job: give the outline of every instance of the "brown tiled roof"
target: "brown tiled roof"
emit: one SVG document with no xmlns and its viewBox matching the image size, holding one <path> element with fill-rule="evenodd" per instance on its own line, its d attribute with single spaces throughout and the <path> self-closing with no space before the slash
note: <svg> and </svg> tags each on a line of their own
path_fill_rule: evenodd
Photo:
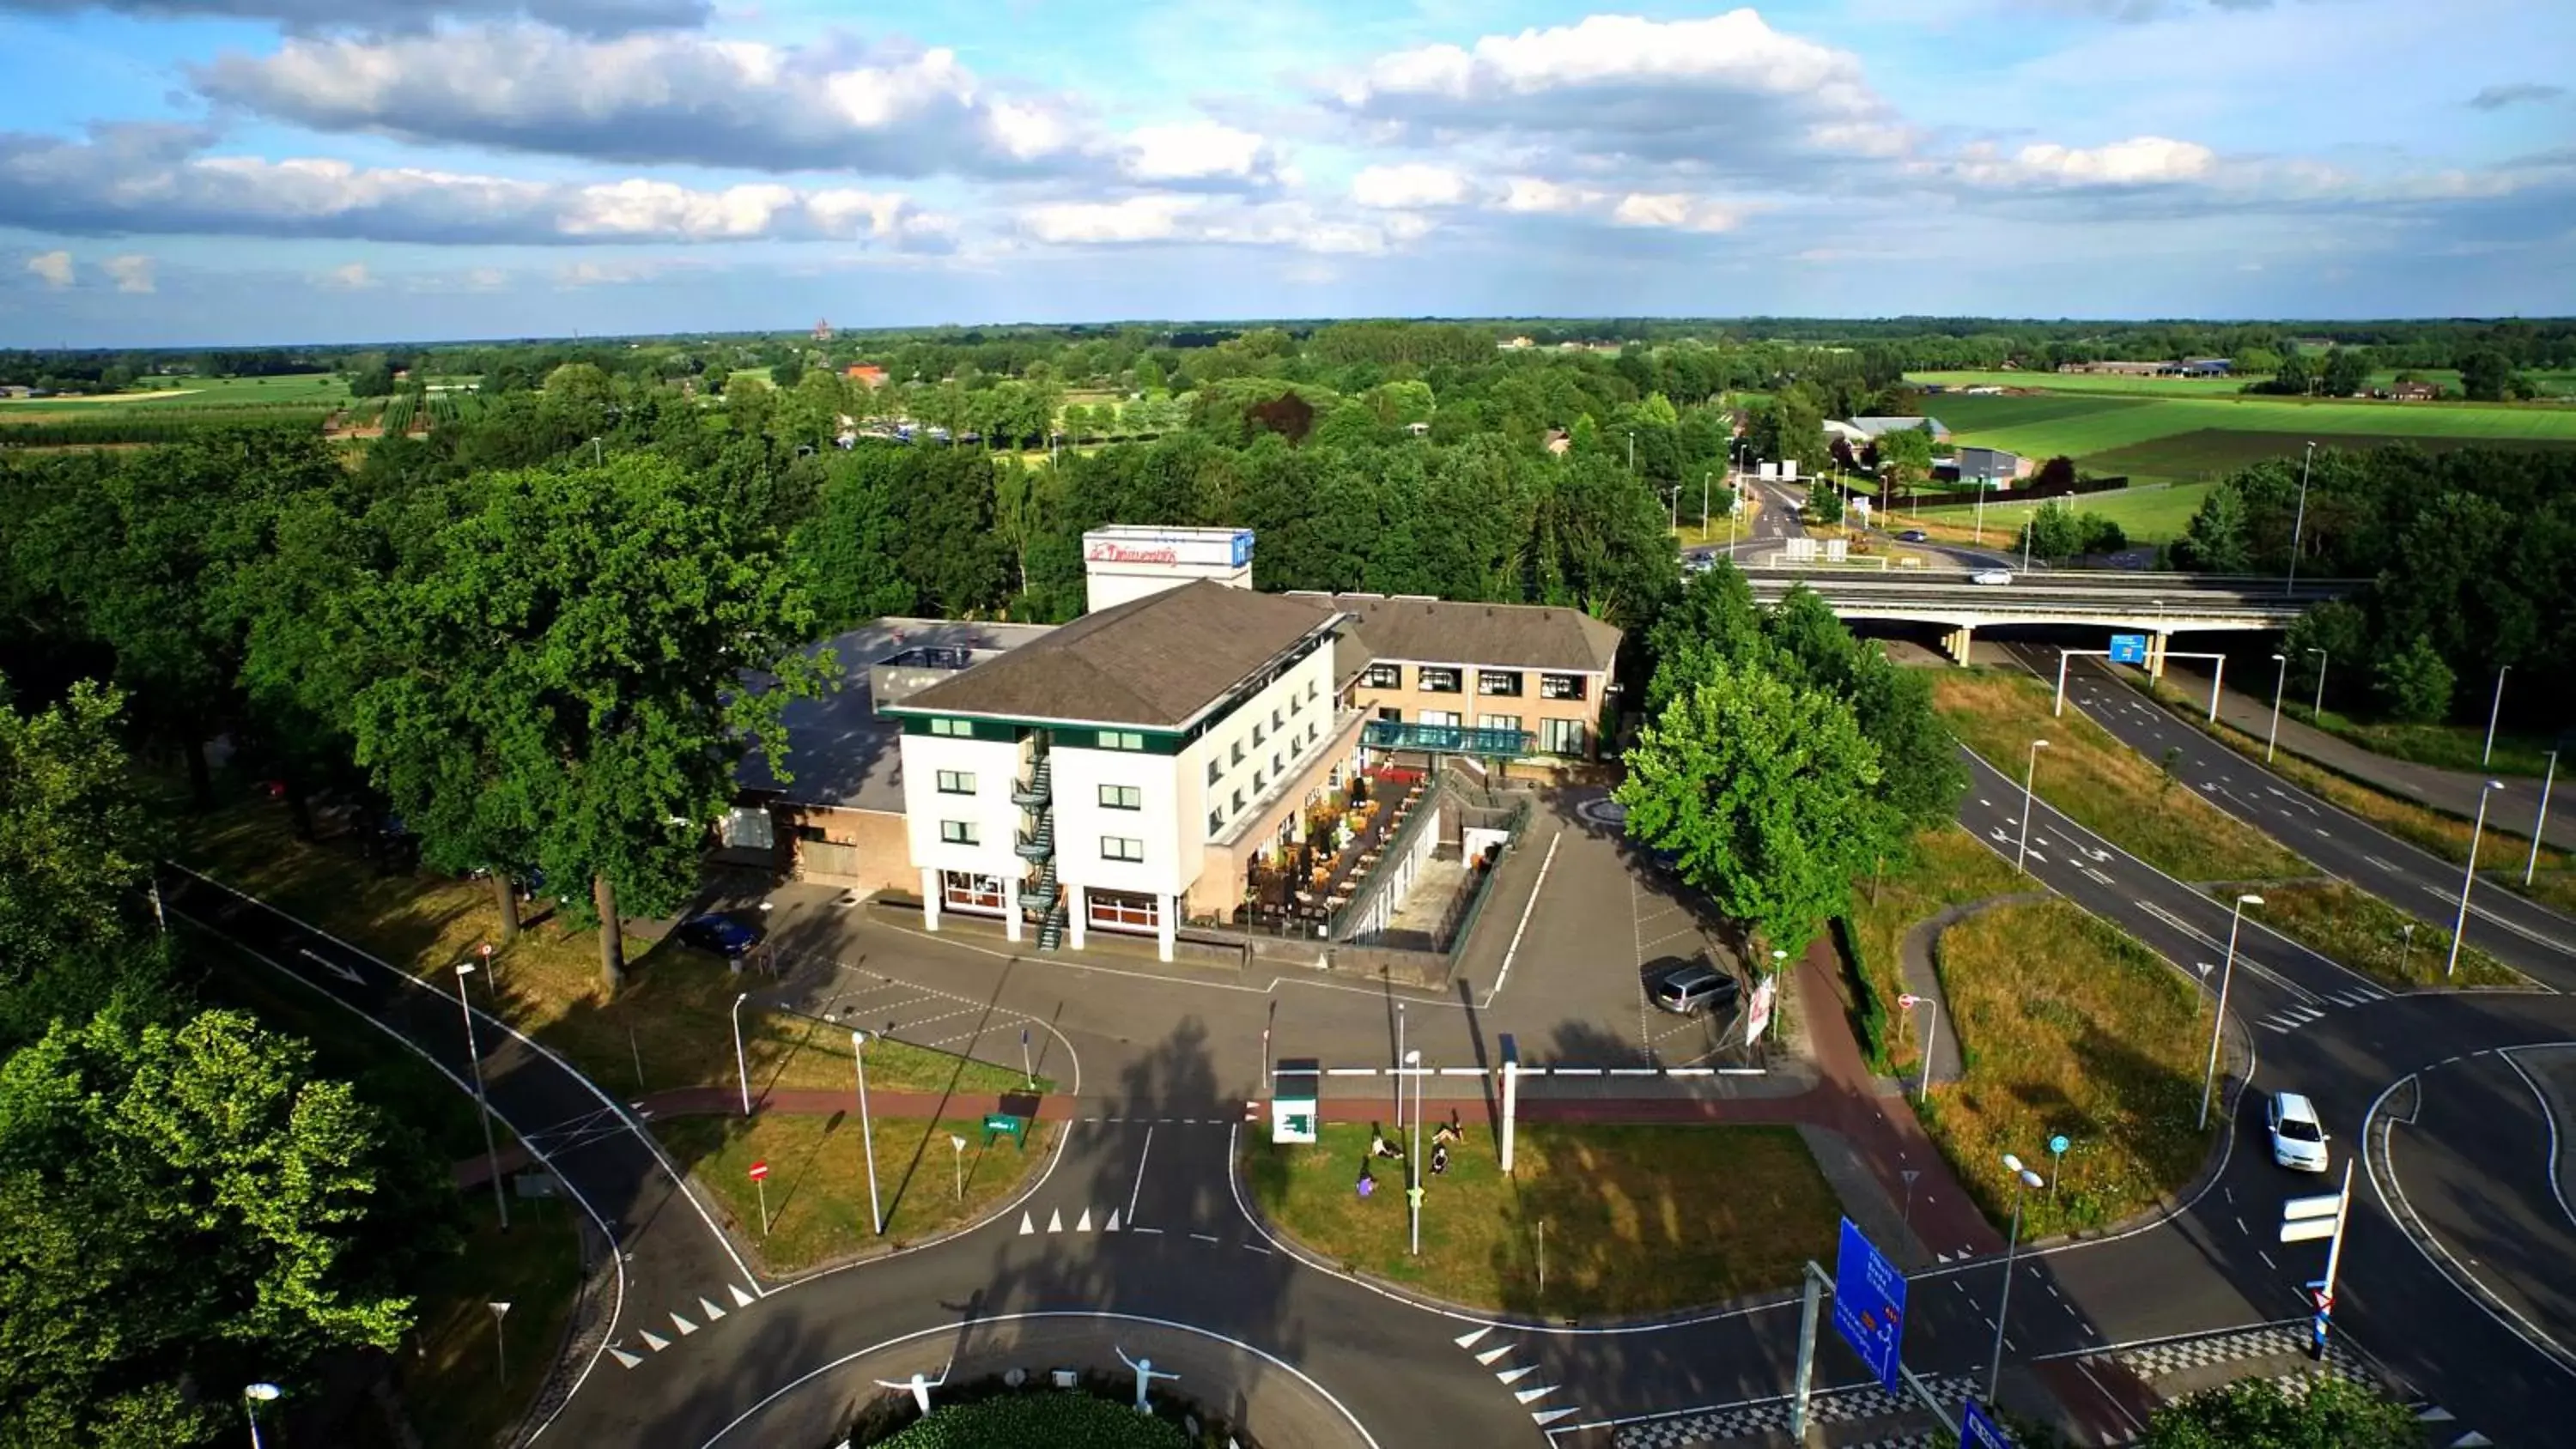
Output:
<svg viewBox="0 0 2576 1449">
<path fill-rule="evenodd" d="M 1192 582 L 1086 616 L 907 698 L 902 710 L 1037 720 L 1073 720 L 1164 729 L 1181 727 L 1277 655 L 1333 619 L 1336 609 L 1320 599 L 1263 594 L 1204 581 Z"/>
<path fill-rule="evenodd" d="M 1336 608 L 1354 614 L 1362 653 L 1373 659 L 1573 672 L 1606 672 L 1611 666 L 1623 636 L 1617 628 L 1571 608 L 1340 595 L 1331 600 Z"/>
</svg>

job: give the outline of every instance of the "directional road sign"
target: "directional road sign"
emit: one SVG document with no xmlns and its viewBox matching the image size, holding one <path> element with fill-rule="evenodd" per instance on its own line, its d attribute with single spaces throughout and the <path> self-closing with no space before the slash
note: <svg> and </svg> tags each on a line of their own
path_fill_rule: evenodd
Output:
<svg viewBox="0 0 2576 1449">
<path fill-rule="evenodd" d="M 1908 1280 L 1882 1255 L 1847 1217 L 1841 1223 L 1834 1300 L 1834 1326 L 1890 1393 L 1902 1394 L 1899 1354 Z"/>
<path fill-rule="evenodd" d="M 2011 1442 L 1981 1407 L 1973 1400 L 1962 1400 L 1963 1419 L 1960 1437 L 1960 1449 L 2013 1449 Z"/>
<path fill-rule="evenodd" d="M 2110 658 L 2113 663 L 2143 664 L 2147 661 L 2148 643 L 2147 636 L 2142 634 L 2119 634 L 2110 637 Z"/>
<path fill-rule="evenodd" d="M 2283 1203 L 2283 1219 L 2279 1231 L 2279 1241 L 2286 1243 L 2334 1237 L 2337 1225 L 2336 1219 L 2341 1199 L 2339 1194 L 2323 1194 L 2290 1199 Z"/>
</svg>

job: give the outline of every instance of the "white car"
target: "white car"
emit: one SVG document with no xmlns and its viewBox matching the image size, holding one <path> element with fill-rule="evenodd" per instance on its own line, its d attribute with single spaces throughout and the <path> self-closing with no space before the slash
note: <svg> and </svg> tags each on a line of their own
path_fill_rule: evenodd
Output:
<svg viewBox="0 0 2576 1449">
<path fill-rule="evenodd" d="M 2276 1163 L 2284 1168 L 2321 1174 L 2329 1168 L 2328 1135 L 2323 1131 L 2312 1102 L 2299 1093 L 2283 1092 L 2273 1094 L 2267 1101 L 2267 1126 Z"/>
<path fill-rule="evenodd" d="M 1978 585 L 2001 586 L 2010 584 L 2014 575 L 2007 569 L 1996 568 L 1977 571 L 1971 575 L 1971 582 Z"/>
</svg>

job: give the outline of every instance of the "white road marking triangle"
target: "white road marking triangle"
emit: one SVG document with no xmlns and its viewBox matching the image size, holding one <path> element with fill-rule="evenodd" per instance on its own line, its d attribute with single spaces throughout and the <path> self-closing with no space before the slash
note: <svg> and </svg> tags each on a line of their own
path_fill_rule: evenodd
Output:
<svg viewBox="0 0 2576 1449">
<path fill-rule="evenodd" d="M 1050 1222 L 1047 1229 L 1049 1233 L 1061 1233 L 1064 1229 L 1061 1217 L 1060 1208 L 1051 1212 Z"/>
<path fill-rule="evenodd" d="M 1512 1351 L 1512 1345 L 1508 1344 L 1474 1354 L 1480 1365 L 1489 1366 Z"/>
<path fill-rule="evenodd" d="M 1534 1389 L 1516 1391 L 1515 1396 L 1518 1402 L 1525 1405 L 1556 1391 L 1560 1386 L 1551 1385 Z"/>
<path fill-rule="evenodd" d="M 2420 1423 L 2454 1422 L 2455 1416 L 2446 1409 L 2437 1405 L 2428 1407 L 2417 1416 Z"/>
<path fill-rule="evenodd" d="M 1495 1375 L 1500 1382 L 1507 1385 L 1517 1382 L 1521 1378 L 1535 1371 L 1537 1365 L 1526 1365 L 1506 1371 L 1498 1371 Z"/>
<path fill-rule="evenodd" d="M 2451 1449 L 2485 1449 L 2493 1444 L 2492 1440 L 2474 1430 L 2451 1442 Z"/>
<path fill-rule="evenodd" d="M 698 1301 L 703 1315 L 710 1321 L 720 1320 L 726 1316 L 726 1310 L 716 1305 L 702 1295 Z"/>
<path fill-rule="evenodd" d="M 649 1348 L 658 1353 L 669 1346 L 669 1341 L 649 1331 L 642 1331 L 640 1335 Z"/>
<path fill-rule="evenodd" d="M 669 1314 L 674 1325 L 683 1337 L 699 1331 L 699 1325 L 685 1318 L 675 1311 Z"/>
<path fill-rule="evenodd" d="M 1020 1235 L 1029 1235 L 1035 1232 L 1033 1220 L 1029 1213 L 1024 1211 L 1022 1226 L 1019 1231 Z"/>
<path fill-rule="evenodd" d="M 625 1368 L 632 1369 L 643 1362 L 641 1357 L 613 1347 L 609 1351 L 616 1360 Z"/>
<path fill-rule="evenodd" d="M 1452 1341 L 1461 1348 L 1471 1348 L 1491 1331 L 1491 1324 L 1477 1328 L 1465 1334 L 1458 1336 Z"/>
<path fill-rule="evenodd" d="M 1081 1213 L 1074 1230 L 1078 1232 L 1089 1232 L 1093 1230 L 1090 1211 L 1087 1207 Z"/>
<path fill-rule="evenodd" d="M 1580 1411 L 1575 1405 L 1543 1411 L 1531 1410 L 1531 1417 L 1539 1426 L 1544 1427 Z"/>
<path fill-rule="evenodd" d="M 1120 1218 L 1118 1209 L 1113 1208 L 1103 1228 L 1104 1232 L 1116 1232 L 1120 1230 Z"/>
<path fill-rule="evenodd" d="M 729 1284 L 728 1288 L 736 1307 L 746 1307 L 751 1306 L 757 1301 L 754 1296 L 745 1292 L 739 1285 Z"/>
</svg>

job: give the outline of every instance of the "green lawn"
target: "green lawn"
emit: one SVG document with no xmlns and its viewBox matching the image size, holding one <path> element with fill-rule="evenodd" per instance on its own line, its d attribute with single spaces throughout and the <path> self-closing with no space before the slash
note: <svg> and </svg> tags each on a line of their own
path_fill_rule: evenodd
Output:
<svg viewBox="0 0 2576 1449">
<path fill-rule="evenodd" d="M 2463 945 L 2454 975 L 2446 978 L 2444 968 L 2451 941 L 2450 932 L 2406 914 L 2384 901 L 2342 881 L 2263 886 L 2264 906 L 2248 908 L 2248 915 L 2336 961 L 2385 982 L 2402 987 L 2443 986 L 2522 986 L 2526 980 L 2477 948 Z"/>
<path fill-rule="evenodd" d="M 2098 514 L 2117 522 L 2133 543 L 2168 542 L 2183 535 L 2200 504 L 2215 486 L 2214 482 L 2138 486 L 2060 500 L 2082 513 Z M 1983 509 L 1984 526 L 1990 542 L 1999 535 L 2008 541 L 2041 502 L 1989 503 Z M 1977 510 L 1972 503 L 1927 508 L 1891 519 L 1892 526 L 1903 527 L 1919 521 L 1951 528 L 1967 527 Z"/>
<path fill-rule="evenodd" d="M 416 1329 L 392 1359 L 405 1413 L 428 1449 L 480 1449 L 491 1444 L 499 1427 L 529 1402 L 551 1369 L 579 1285 L 581 1263 L 575 1205 L 565 1200 L 513 1200 L 509 1231 L 499 1231 L 488 1190 L 465 1198 L 471 1225 L 464 1249 L 420 1303 Z M 506 1340 L 497 1343 L 493 1301 L 512 1305 L 496 1329 Z M 507 1380 L 501 1378 L 503 1347 L 507 1354 Z M 356 1419 L 373 1420 L 372 1411 L 360 1410 Z"/>
<path fill-rule="evenodd" d="M 1563 1316 L 1643 1314 L 1714 1303 L 1796 1282 L 1801 1262 L 1830 1256 L 1841 1207 L 1794 1128 L 1713 1126 L 1521 1126 L 1514 1178 L 1501 1175 L 1490 1134 L 1481 1121 L 1468 1124 L 1445 1175 L 1426 1178 L 1420 1255 L 1409 1253 L 1403 1164 L 1367 1158 L 1370 1126 L 1327 1123 L 1312 1147 L 1247 1143 L 1247 1177 L 1267 1219 L 1330 1260 L 1477 1309 Z M 1355 1183 L 1364 1162 L 1376 1173 L 1376 1192 L 1362 1200 Z M 1546 1287 L 1538 1282 L 1543 1237 Z"/>
<path fill-rule="evenodd" d="M 1943 908 L 2030 887 L 2030 882 L 2015 873 L 2010 863 L 1954 824 L 1915 837 L 1913 860 L 1891 865 L 1885 876 L 1855 883 L 1845 926 L 1866 994 L 1857 1004 L 1856 1033 L 1875 1070 L 1904 1074 L 1920 1062 L 1920 1040 L 1895 1005 L 1905 990 L 1900 947 L 1907 931 Z"/>
<path fill-rule="evenodd" d="M 137 409 L 161 410 L 199 406 L 237 407 L 255 404 L 316 404 L 348 401 L 347 380 L 332 372 L 249 378 L 147 378 L 129 393 L 79 398 L 15 399 L 0 401 L 0 412 L 33 420 L 38 417 L 86 416 Z"/>
<path fill-rule="evenodd" d="M 2286 713 L 2380 755 L 2453 770 L 2538 777 L 2544 774 L 2552 743 L 2547 737 L 2501 732 L 2496 736 L 2491 759 L 2487 754 L 2485 729 L 2481 726 L 2358 721 L 2331 709 L 2318 716 L 2310 706 L 2291 700 L 2285 706 Z"/>
<path fill-rule="evenodd" d="M 2203 1161 L 2209 1137 L 2195 1127 L 2210 1020 L 2196 989 L 2137 942 L 2067 902 L 2055 900 L 1984 911 L 1942 933 L 1935 957 L 1964 1063 L 1963 1080 L 1935 1088 L 1921 1114 L 1926 1128 L 1990 1219 L 2002 1226 L 2010 1217 L 2013 1188 L 2000 1156 L 2012 1152 L 2044 1176 L 2058 1171 L 2057 1192 L 2028 1194 L 2024 1238 L 2120 1222 L 2190 1181 Z M 2062 1164 L 2052 1165 L 2045 1144 L 2058 1133 L 2072 1140 Z"/>
</svg>

